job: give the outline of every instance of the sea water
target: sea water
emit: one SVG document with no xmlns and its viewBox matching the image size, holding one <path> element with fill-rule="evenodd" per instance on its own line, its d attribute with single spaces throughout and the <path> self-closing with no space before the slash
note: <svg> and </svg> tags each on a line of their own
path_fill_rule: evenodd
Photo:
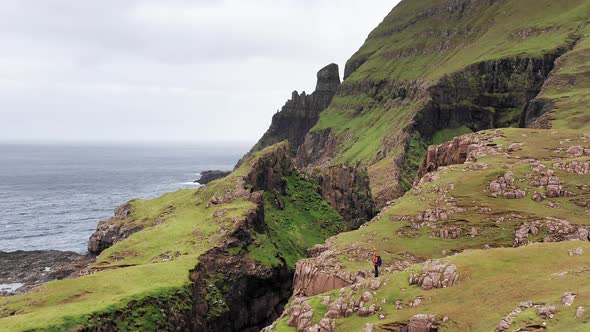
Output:
<svg viewBox="0 0 590 332">
<path fill-rule="evenodd" d="M 214 145 L 29 145 L 22 144 L 11 145 L 0 145 L 0 251 L 56 249 L 85 253 L 89 235 L 95 230 L 98 221 L 108 219 L 116 207 L 134 198 L 152 198 L 164 193 L 186 188 L 196 188 L 198 184 L 193 183 L 201 171 L 212 169 L 231 170 L 237 161 L 247 150 L 249 146 L 236 144 Z"/>
</svg>

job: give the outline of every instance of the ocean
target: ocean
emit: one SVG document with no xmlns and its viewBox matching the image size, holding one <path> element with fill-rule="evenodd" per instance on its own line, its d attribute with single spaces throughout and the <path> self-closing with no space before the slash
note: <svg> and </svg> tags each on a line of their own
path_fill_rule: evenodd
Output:
<svg viewBox="0 0 590 332">
<path fill-rule="evenodd" d="M 24 145 L 0 145 L 0 251 L 57 249 L 85 253 L 88 238 L 95 229 L 99 220 L 106 220 L 112 215 L 115 208 L 134 198 L 152 198 L 164 193 L 186 188 L 197 188 L 198 184 L 193 183 L 202 171 L 211 169 L 230 170 L 249 147 L 245 145 L 83 145 Z"/>
</svg>

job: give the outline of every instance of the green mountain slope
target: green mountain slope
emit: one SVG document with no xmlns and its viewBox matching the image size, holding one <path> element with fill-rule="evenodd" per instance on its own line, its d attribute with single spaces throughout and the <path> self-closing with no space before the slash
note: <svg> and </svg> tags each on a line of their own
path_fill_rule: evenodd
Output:
<svg viewBox="0 0 590 332">
<path fill-rule="evenodd" d="M 380 207 L 409 188 L 427 146 L 452 135 L 492 128 L 520 126 L 527 118 L 527 124 L 532 126 L 538 116 L 553 109 L 559 109 L 560 113 L 553 113 L 542 124 L 558 128 L 587 127 L 590 122 L 581 114 L 588 82 L 587 57 L 588 21 L 590 5 L 587 1 L 486 0 L 460 1 L 402 1 L 370 35 L 364 45 L 347 63 L 344 82 L 327 110 L 321 113 L 319 121 L 308 136 L 306 149 L 301 153 L 309 167 L 324 167 L 328 164 L 367 165 L 374 198 Z M 569 76 L 576 76 L 575 93 L 562 91 L 569 88 L 560 83 Z M 330 144 L 329 156 L 305 153 Z M 529 104 L 542 89 L 541 99 L 555 102 L 536 104 L 534 110 Z M 556 59 L 559 69 L 552 74 Z"/>
</svg>

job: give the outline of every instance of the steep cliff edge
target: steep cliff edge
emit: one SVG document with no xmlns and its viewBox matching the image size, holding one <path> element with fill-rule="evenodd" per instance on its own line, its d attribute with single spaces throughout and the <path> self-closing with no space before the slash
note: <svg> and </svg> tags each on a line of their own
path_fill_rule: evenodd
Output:
<svg viewBox="0 0 590 332">
<path fill-rule="evenodd" d="M 305 136 L 308 132 L 317 122 L 322 111 L 327 108 L 341 83 L 338 66 L 335 64 L 330 64 L 318 71 L 315 91 L 309 95 L 304 92 L 300 94 L 296 91 L 293 91 L 292 96 L 278 112 L 273 116 L 271 124 L 269 128 L 262 137 L 245 157 L 246 158 L 255 152 L 283 141 L 287 140 L 291 147 L 292 155 L 294 155 L 298 148 L 303 142 Z"/>
</svg>

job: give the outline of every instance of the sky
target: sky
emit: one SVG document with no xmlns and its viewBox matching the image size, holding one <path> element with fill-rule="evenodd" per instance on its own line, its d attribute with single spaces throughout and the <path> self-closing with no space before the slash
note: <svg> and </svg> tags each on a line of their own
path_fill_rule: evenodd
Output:
<svg viewBox="0 0 590 332">
<path fill-rule="evenodd" d="M 243 142 L 254 143 L 270 125 L 271 117 L 285 103 L 293 90 L 313 92 L 316 72 L 333 61 L 339 65 L 342 74 L 346 60 L 360 47 L 371 30 L 376 27 L 396 4 L 397 0 L 129 0 L 81 1 L 77 0 L 1 0 L 0 5 L 0 142 Z"/>
</svg>

